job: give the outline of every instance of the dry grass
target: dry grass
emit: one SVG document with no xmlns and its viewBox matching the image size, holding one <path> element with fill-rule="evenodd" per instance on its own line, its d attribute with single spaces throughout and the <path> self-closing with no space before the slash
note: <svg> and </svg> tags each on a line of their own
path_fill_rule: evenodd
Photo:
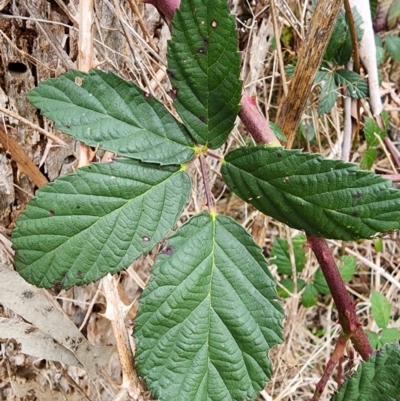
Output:
<svg viewBox="0 0 400 401">
<path fill-rule="evenodd" d="M 306 31 L 308 1 L 294 0 L 275 2 L 275 25 L 268 0 L 252 1 L 232 0 L 232 10 L 237 19 L 243 63 L 242 77 L 245 89 L 252 95 L 257 95 L 262 112 L 274 122 L 286 89 L 281 66 L 294 58 Z M 166 42 L 169 36 L 168 28 L 155 9 L 132 0 L 116 8 L 116 0 L 95 1 L 95 64 L 107 71 L 113 71 L 153 93 L 173 112 L 172 102 L 167 93 L 169 89 L 166 73 Z M 335 340 L 340 330 L 334 306 L 330 297 L 321 297 L 317 306 L 307 309 L 301 306 L 300 293 L 283 301 L 285 312 L 284 344 L 274 348 L 270 354 L 274 368 L 273 378 L 260 395 L 259 400 L 309 400 L 314 389 L 332 352 Z M 70 400 L 83 399 L 84 395 L 91 400 L 116 400 L 121 382 L 121 368 L 115 352 L 109 363 L 101 369 L 96 390 L 83 370 L 56 362 L 42 361 L 20 354 L 17 348 L 8 342 L 0 344 L 2 352 L 0 356 L 0 399 L 18 400 L 14 384 L 23 381 L 24 370 L 34 377 L 43 387 L 52 388 Z M 350 254 L 357 257 L 357 274 L 347 287 L 357 301 L 360 320 L 366 329 L 378 330 L 371 317 L 369 295 L 372 288 L 386 295 L 392 306 L 392 316 L 400 316 L 400 239 L 396 233 L 384 237 L 383 253 L 375 253 L 373 242 L 348 243 L 330 242 L 334 255 Z M 102 287 L 97 282 L 86 286 L 52 292 L 51 296 L 58 301 L 69 318 L 93 345 L 110 345 L 115 343 L 109 320 L 104 316 L 107 304 Z M 220 178 L 218 161 L 210 158 L 209 163 L 214 196 L 218 201 L 218 211 L 236 218 L 255 235 L 256 240 L 269 255 L 275 237 L 291 239 L 297 232 L 260 214 L 228 193 Z M 300 144 L 304 149 L 322 153 L 327 156 L 338 158 L 343 124 L 341 107 L 337 104 L 329 115 L 317 118 L 315 98 L 310 99 L 307 117 L 315 125 L 315 140 L 304 139 Z M 129 332 L 133 326 L 138 297 L 148 279 L 154 255 L 150 254 L 119 274 L 118 285 L 120 300 L 127 305 L 132 304 L 126 323 Z M 395 126 L 399 128 L 399 112 L 398 93 L 390 76 L 393 72 L 393 65 L 389 63 L 382 68 L 386 104 Z M 181 218 L 185 219 L 205 209 L 205 199 L 199 167 L 196 163 L 190 170 L 194 188 L 189 207 Z M 67 55 L 75 61 L 78 35 L 72 20 L 78 8 L 76 2 L 57 0 L 59 6 L 65 5 L 63 22 L 69 18 L 71 28 L 67 30 L 70 50 Z M 233 134 L 223 149 L 217 150 L 221 154 L 250 140 L 239 120 Z M 272 38 L 284 30 L 288 30 L 293 34 L 290 43 L 277 50 L 272 47 Z M 309 250 L 306 268 L 298 277 L 310 281 L 319 265 Z M 59 62 L 57 68 L 44 65 L 40 70 L 40 80 L 58 74 L 66 68 Z M 7 244 L 8 229 L 0 230 L 0 251 L 4 258 L 12 253 Z M 375 166 L 381 171 L 393 171 L 383 151 Z M 361 140 L 353 147 L 352 160 L 358 162 L 364 146 Z M 321 400 L 328 400 L 337 386 L 333 376 Z M 11 310 L 0 306 L 0 316 L 19 318 Z M 344 368 L 345 375 L 358 364 L 357 356 L 355 361 L 346 361 Z M 40 157 L 51 157 L 47 147 L 55 146 L 49 140 Z M 48 125 L 43 125 L 45 129 L 61 138 L 66 139 Z M 47 20 L 50 29 L 59 24 L 59 20 Z M 26 198 L 16 198 L 16 203 L 21 208 Z M 400 318 L 390 324 L 400 329 Z M 42 65 L 42 61 L 30 57 L 31 62 Z M 277 280 L 276 266 L 270 265 Z M 384 277 L 383 272 L 391 276 L 391 281 Z M 76 154 L 70 140 L 71 154 Z M 33 25 L 33 21 L 20 20 Z"/>
</svg>

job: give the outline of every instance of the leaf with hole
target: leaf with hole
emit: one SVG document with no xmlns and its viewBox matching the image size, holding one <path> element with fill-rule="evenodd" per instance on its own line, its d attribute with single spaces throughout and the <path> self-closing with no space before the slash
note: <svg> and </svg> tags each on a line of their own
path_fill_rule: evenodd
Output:
<svg viewBox="0 0 400 401">
<path fill-rule="evenodd" d="M 225 182 L 233 192 L 262 212 L 294 228 L 299 229 L 318 237 L 352 240 L 360 238 L 369 238 L 386 231 L 400 229 L 400 191 L 393 189 L 390 181 L 366 171 L 359 170 L 356 165 L 338 160 L 328 160 L 317 154 L 303 153 L 297 150 L 286 150 L 282 148 L 269 148 L 262 146 L 243 147 L 230 152 L 225 158 L 221 171 Z"/>
<path fill-rule="evenodd" d="M 70 71 L 56 79 L 50 79 L 43 82 L 36 88 L 29 93 L 28 97 L 32 104 L 41 110 L 42 114 L 56 123 L 56 128 L 90 146 L 97 147 L 128 157 L 151 163 L 170 164 L 179 164 L 189 161 L 195 154 L 193 141 L 185 127 L 176 120 L 161 103 L 150 94 L 146 94 L 134 84 L 126 81 L 112 73 L 105 73 L 99 70 L 91 70 L 88 74 L 77 71 Z"/>
<path fill-rule="evenodd" d="M 400 394 L 400 346 L 398 342 L 394 342 L 385 346 L 380 350 L 375 352 L 368 360 L 361 363 L 354 374 L 344 382 L 338 392 L 332 399 L 332 401 L 398 401 Z"/>
<path fill-rule="evenodd" d="M 39 190 L 19 218 L 12 237 L 13 246 L 16 251 L 15 264 L 18 271 L 25 280 L 37 286 L 48 288 L 60 283 L 65 288 L 94 281 L 109 273 L 115 273 L 128 266 L 135 259 L 151 250 L 175 224 L 188 200 L 191 186 L 187 173 L 174 166 L 161 168 L 153 165 L 144 165 L 134 160 L 126 159 L 116 161 L 111 164 L 95 164 L 79 169 L 76 173 L 61 178 Z"/>
<path fill-rule="evenodd" d="M 154 397 L 164 401 L 177 400 L 194 401 L 207 400 L 218 401 L 227 399 L 241 401 L 255 398 L 271 375 L 271 365 L 267 354 L 272 346 L 282 342 L 282 324 L 283 313 L 275 288 L 276 284 L 259 247 L 245 230 L 231 218 L 203 213 L 193 217 L 168 238 L 164 248 L 158 256 L 152 270 L 152 276 L 142 296 L 135 324 L 135 335 L 137 342 L 136 360 L 139 373 L 145 377 Z"/>
<path fill-rule="evenodd" d="M 237 32 L 234 18 L 229 15 L 229 7 L 226 0 L 188 0 L 181 2 L 180 8 L 175 12 L 172 24 L 172 38 L 168 43 L 168 72 L 172 87 L 172 94 L 175 106 L 180 116 L 195 140 L 199 143 L 214 149 L 219 147 L 225 142 L 233 127 L 236 117 L 239 112 L 239 105 L 241 97 L 241 83 L 239 79 L 240 67 L 240 56 L 237 50 Z"/>
</svg>

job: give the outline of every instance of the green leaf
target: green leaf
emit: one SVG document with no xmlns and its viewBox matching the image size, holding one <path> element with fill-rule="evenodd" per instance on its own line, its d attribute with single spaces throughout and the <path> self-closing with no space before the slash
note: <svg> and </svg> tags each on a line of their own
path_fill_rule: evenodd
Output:
<svg viewBox="0 0 400 401">
<path fill-rule="evenodd" d="M 376 49 L 376 53 L 377 65 L 379 66 L 384 60 L 385 54 L 382 40 L 379 35 L 375 34 L 374 36 Z"/>
<path fill-rule="evenodd" d="M 389 35 L 387 36 L 386 37 L 386 48 L 390 57 L 395 61 L 400 61 L 400 36 Z"/>
<path fill-rule="evenodd" d="M 112 73 L 105 73 L 99 70 L 92 70 L 87 74 L 76 71 L 70 71 L 56 79 L 50 79 L 43 82 L 36 88 L 29 93 L 28 97 L 32 104 L 41 110 L 42 114 L 54 121 L 58 129 L 85 143 L 90 146 L 97 147 L 131 158 L 162 164 L 179 164 L 189 161 L 194 155 L 194 144 L 188 132 L 167 110 L 163 105 L 150 95 L 145 95 L 141 89 Z"/>
<path fill-rule="evenodd" d="M 145 377 L 154 397 L 166 401 L 176 400 L 195 401 L 243 400 L 256 397 L 271 375 L 271 365 L 267 355 L 272 346 L 282 342 L 282 325 L 283 313 L 275 288 L 276 284 L 259 247 L 245 230 L 231 218 L 203 213 L 193 217 L 176 231 L 167 241 L 165 247 L 158 256 L 152 270 L 152 277 L 141 298 L 134 334 L 137 340 L 137 353 L 136 357 L 139 373 Z"/>
<path fill-rule="evenodd" d="M 395 328 L 386 328 L 382 330 L 379 340 L 382 346 L 386 344 L 391 342 L 400 340 L 400 333 L 399 329 Z"/>
<path fill-rule="evenodd" d="M 240 67 L 240 56 L 237 50 L 237 32 L 234 18 L 229 15 L 229 7 L 226 0 L 188 0 L 181 2 L 180 8 L 175 12 L 172 24 L 172 38 L 168 43 L 168 70 L 174 96 L 174 104 L 184 123 L 197 142 L 214 149 L 219 147 L 225 142 L 233 127 L 236 117 L 239 112 L 239 105 L 241 97 L 241 83 L 239 79 Z"/>
<path fill-rule="evenodd" d="M 372 291 L 371 296 L 371 309 L 374 319 L 378 326 L 382 329 L 386 328 L 389 322 L 391 309 L 391 305 L 385 296 L 376 291 Z"/>
<path fill-rule="evenodd" d="M 371 13 L 371 18 L 373 19 L 375 16 L 377 11 L 378 5 L 378 0 L 369 0 Z"/>
<path fill-rule="evenodd" d="M 326 75 L 326 80 L 323 85 L 321 91 L 320 98 L 317 111 L 319 116 L 329 113 L 332 108 L 337 100 L 338 94 L 337 90 L 338 90 L 337 86 L 335 82 L 334 76 L 331 72 Z"/>
<path fill-rule="evenodd" d="M 335 26 L 333 30 L 332 35 L 328 44 L 324 57 L 325 61 L 332 61 L 339 49 L 345 41 L 348 33 L 348 25 L 346 21 L 345 14 L 342 10 L 338 15 Z"/>
<path fill-rule="evenodd" d="M 278 139 L 279 140 L 282 142 L 287 142 L 287 139 L 279 127 L 274 123 L 270 121 L 269 124 L 269 126 L 270 128 Z"/>
<path fill-rule="evenodd" d="M 372 331 L 371 330 L 368 334 L 368 340 L 372 348 L 376 350 L 376 349 L 380 348 L 379 345 L 379 337 L 377 333 Z"/>
<path fill-rule="evenodd" d="M 346 86 L 348 96 L 358 99 L 367 97 L 369 93 L 368 85 L 364 79 L 359 75 L 355 72 L 344 69 L 336 70 L 335 79 L 337 85 L 341 85 Z"/>
<path fill-rule="evenodd" d="M 345 282 L 349 281 L 353 277 L 355 273 L 357 260 L 356 258 L 352 256 L 345 255 L 340 257 L 340 261 L 338 264 L 339 271 L 342 278 Z"/>
<path fill-rule="evenodd" d="M 296 66 L 297 65 L 289 64 L 284 67 L 286 75 L 290 78 L 293 77 Z"/>
<path fill-rule="evenodd" d="M 294 280 L 292 279 L 281 279 L 279 282 L 280 285 L 277 286 L 277 290 L 278 294 L 281 298 L 289 298 L 292 293 L 293 295 L 294 291 Z M 305 286 L 306 285 L 305 281 L 301 279 L 297 279 L 297 292 L 301 291 Z"/>
<path fill-rule="evenodd" d="M 398 401 L 400 394 L 400 346 L 398 342 L 387 345 L 380 350 L 375 352 L 368 360 L 360 364 L 355 374 L 345 381 L 338 392 L 332 399 L 332 401 Z"/>
<path fill-rule="evenodd" d="M 76 173 L 61 178 L 39 190 L 19 218 L 12 237 L 13 245 L 16 252 L 15 262 L 18 272 L 29 282 L 37 286 L 49 288 L 59 283 L 65 288 L 94 281 L 108 273 L 115 273 L 128 266 L 135 259 L 151 250 L 175 224 L 188 200 L 191 185 L 188 175 L 177 166 L 163 167 L 141 164 L 134 160 L 126 159 L 107 164 L 95 163 L 80 169 Z"/>
<path fill-rule="evenodd" d="M 317 73 L 314 82 L 314 84 L 318 84 L 322 82 L 327 80 L 329 77 L 329 75 L 332 75 L 332 72 L 326 69 L 326 67 L 322 67 Z"/>
<path fill-rule="evenodd" d="M 378 238 L 374 239 L 374 242 L 375 252 L 382 252 L 383 250 L 383 242 L 382 238 Z"/>
<path fill-rule="evenodd" d="M 314 276 L 313 285 L 314 285 L 318 292 L 324 295 L 329 295 L 330 293 L 330 291 L 325 278 L 323 274 L 321 269 L 319 268 L 316 272 Z"/>
<path fill-rule="evenodd" d="M 289 250 L 289 246 L 287 240 L 278 238 L 275 238 L 271 253 L 271 260 L 277 267 L 278 273 L 282 274 L 291 275 L 292 273 L 292 268 L 290 258 Z M 296 240 L 295 238 L 292 240 L 295 259 L 296 271 L 301 272 L 304 268 L 306 260 L 304 251 L 302 247 L 306 242 L 305 238 L 302 234 L 301 238 Z"/>
<path fill-rule="evenodd" d="M 301 301 L 302 305 L 306 308 L 312 307 L 312 306 L 316 305 L 317 301 L 318 292 L 314 285 L 312 284 L 307 284 L 306 288 L 302 294 Z"/>
<path fill-rule="evenodd" d="M 364 132 L 368 147 L 375 147 L 379 145 L 379 141 L 376 135 L 377 135 L 382 139 L 384 139 L 386 135 L 386 132 L 380 128 L 373 118 L 367 117 L 365 117 L 364 130 Z"/>
<path fill-rule="evenodd" d="M 354 240 L 360 238 L 369 238 L 381 232 L 400 229 L 400 191 L 391 188 L 392 183 L 378 175 L 358 169 L 356 165 L 338 160 L 328 160 L 317 154 L 302 153 L 298 150 L 286 150 L 282 148 L 267 148 L 263 146 L 243 147 L 230 152 L 225 158 L 221 171 L 225 182 L 233 192 L 262 212 L 294 228 L 303 230 L 310 234 L 320 237 L 347 240 Z"/>
<path fill-rule="evenodd" d="M 393 0 L 390 7 L 387 18 L 388 24 L 388 29 L 390 30 L 395 28 L 399 18 L 400 14 L 400 0 Z"/>
<path fill-rule="evenodd" d="M 339 66 L 347 64 L 351 57 L 353 52 L 353 44 L 348 21 L 347 14 L 346 17 L 346 25 L 347 29 L 346 33 L 346 37 L 343 43 L 339 48 L 336 53 L 334 59 L 335 63 Z M 352 7 L 352 13 L 353 17 L 356 31 L 357 41 L 360 43 L 364 33 L 362 26 L 364 22 L 358 11 L 356 7 Z"/>
<path fill-rule="evenodd" d="M 371 148 L 366 150 L 360 162 L 360 168 L 363 169 L 371 169 L 378 155 L 378 151 L 376 149 L 372 148 Z"/>
</svg>

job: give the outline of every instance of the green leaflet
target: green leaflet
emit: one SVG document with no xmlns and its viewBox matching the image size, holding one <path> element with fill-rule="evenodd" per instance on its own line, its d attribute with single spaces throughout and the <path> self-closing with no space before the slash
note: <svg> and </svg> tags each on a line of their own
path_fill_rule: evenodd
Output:
<svg viewBox="0 0 400 401">
<path fill-rule="evenodd" d="M 297 150 L 288 150 L 259 146 L 250 148 L 244 147 L 229 153 L 222 167 L 222 174 L 225 182 L 237 195 L 264 213 L 294 228 L 300 229 L 318 237 L 352 240 L 372 237 L 378 233 L 400 229 L 400 192 L 392 188 L 390 181 L 366 171 L 359 170 L 356 165 L 338 160 L 328 160 L 317 154 L 303 153 Z"/>
<path fill-rule="evenodd" d="M 170 164 L 179 164 L 189 161 L 194 155 L 193 142 L 184 126 L 175 120 L 163 105 L 150 95 L 145 95 L 141 89 L 112 73 L 105 73 L 99 70 L 92 70 L 87 74 L 76 71 L 70 71 L 56 79 L 50 79 L 43 82 L 36 88 L 29 93 L 28 98 L 47 117 L 55 122 L 58 129 L 91 146 L 111 151 L 123 156 L 140 160 L 151 163 Z"/>
<path fill-rule="evenodd" d="M 371 296 L 371 309 L 373 317 L 379 328 L 383 329 L 387 327 L 390 319 L 391 310 L 391 306 L 389 302 L 386 297 L 382 294 L 376 291 L 372 291 Z"/>
<path fill-rule="evenodd" d="M 254 399 L 271 375 L 271 364 L 266 355 L 272 346 L 282 342 L 282 324 L 283 314 L 275 288 L 276 284 L 273 279 L 260 249 L 249 234 L 231 218 L 224 216 L 214 216 L 203 213 L 193 217 L 181 227 L 168 240 L 153 266 L 151 279 L 142 295 L 139 309 L 135 324 L 135 336 L 137 340 L 136 360 L 140 374 L 144 376 L 155 397 L 165 401 L 209 401 Z"/>
<path fill-rule="evenodd" d="M 175 13 L 172 23 L 172 38 L 168 43 L 168 73 L 173 89 L 174 103 L 177 110 L 187 128 L 198 143 L 204 144 L 213 149 L 220 147 L 226 140 L 233 127 L 237 115 L 239 111 L 239 104 L 241 97 L 241 83 L 239 79 L 240 67 L 240 56 L 237 50 L 237 35 L 235 21 L 230 15 L 227 0 L 188 0 L 181 2 L 181 6 Z"/>
<path fill-rule="evenodd" d="M 338 96 L 338 88 L 335 82 L 334 75 L 328 71 L 325 75 L 325 82 L 322 87 L 321 92 L 320 98 L 317 111 L 319 116 L 329 113 L 336 101 Z"/>
<path fill-rule="evenodd" d="M 356 372 L 348 379 L 343 384 L 336 395 L 332 399 L 332 401 L 398 401 L 400 396 L 400 346 L 398 342 L 394 342 L 387 345 L 372 355 L 368 360 L 361 363 Z"/>
<path fill-rule="evenodd" d="M 53 287 L 57 282 L 66 288 L 94 281 L 108 273 L 115 273 L 126 267 L 135 259 L 151 250 L 175 224 L 188 200 L 191 185 L 188 175 L 174 166 L 163 168 L 152 165 L 145 165 L 133 160 L 125 159 L 109 164 L 92 164 L 79 170 L 75 173 L 61 178 L 39 190 L 18 220 L 12 238 L 13 245 L 16 252 L 15 262 L 16 268 L 26 281 L 40 287 Z"/>
<path fill-rule="evenodd" d="M 368 83 L 358 74 L 356 72 L 343 69 L 339 69 L 335 75 L 335 79 L 338 85 L 343 85 L 347 87 L 347 93 L 350 97 L 358 99 L 367 97 L 369 93 Z"/>
</svg>

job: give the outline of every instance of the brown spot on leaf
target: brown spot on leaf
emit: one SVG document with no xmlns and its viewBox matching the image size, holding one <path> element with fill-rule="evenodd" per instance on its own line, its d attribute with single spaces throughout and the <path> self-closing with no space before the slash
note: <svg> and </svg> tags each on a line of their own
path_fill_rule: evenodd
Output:
<svg viewBox="0 0 400 401">
<path fill-rule="evenodd" d="M 55 216 L 55 214 L 54 210 L 49 210 L 50 217 L 51 216 Z"/>
</svg>

